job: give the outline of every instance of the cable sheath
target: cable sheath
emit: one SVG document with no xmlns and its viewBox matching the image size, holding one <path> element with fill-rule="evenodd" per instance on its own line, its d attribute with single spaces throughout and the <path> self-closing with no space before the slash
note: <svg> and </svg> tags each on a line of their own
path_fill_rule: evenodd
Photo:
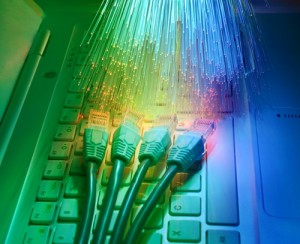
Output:
<svg viewBox="0 0 300 244">
<path fill-rule="evenodd" d="M 109 178 L 107 189 L 104 197 L 102 207 L 101 207 L 99 216 L 95 232 L 93 243 L 97 244 L 101 244 L 105 243 L 105 239 L 107 234 L 114 208 L 117 198 L 119 189 L 122 181 L 122 178 L 124 170 L 125 163 L 122 160 L 116 159 L 113 166 L 111 174 Z"/>
<path fill-rule="evenodd" d="M 168 168 L 161 180 L 159 182 L 153 190 L 144 205 L 141 209 L 136 217 L 135 217 L 130 229 L 125 239 L 124 243 L 129 244 L 137 243 L 138 239 L 137 238 L 141 232 L 148 218 L 152 211 L 156 206 L 160 198 L 165 191 L 176 174 L 179 170 L 178 166 L 177 165 L 173 165 L 171 164 Z"/>
<path fill-rule="evenodd" d="M 96 175 L 98 167 L 97 163 L 92 162 L 88 162 L 86 168 L 87 173 L 86 177 L 87 191 L 87 195 L 85 199 L 85 205 L 83 209 L 83 213 L 79 230 L 78 232 L 77 241 L 76 243 L 81 244 L 85 244 L 89 242 L 89 239 L 92 225 L 95 207 L 96 201 L 96 184 L 97 182 Z"/>
<path fill-rule="evenodd" d="M 121 207 L 119 212 L 113 232 L 111 238 L 110 243 L 113 244 L 118 244 L 122 242 L 127 222 L 129 218 L 134 202 L 148 169 L 151 164 L 151 162 L 148 158 L 142 161 L 142 162 L 139 166 L 135 174 L 130 187 L 127 192 L 125 196 Z"/>
</svg>

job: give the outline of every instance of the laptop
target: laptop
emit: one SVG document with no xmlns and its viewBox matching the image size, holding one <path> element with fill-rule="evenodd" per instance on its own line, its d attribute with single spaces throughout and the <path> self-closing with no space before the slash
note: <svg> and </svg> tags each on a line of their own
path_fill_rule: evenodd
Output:
<svg viewBox="0 0 300 244">
<path fill-rule="evenodd" d="M 297 31 L 300 23 L 300 15 L 276 13 L 271 14 L 257 13 L 257 20 L 260 25 L 268 59 L 269 68 L 260 82 L 262 96 L 253 100 L 245 90 L 241 116 L 235 117 L 230 98 L 228 104 L 221 112 L 227 115 L 217 122 L 216 129 L 209 139 L 207 146 L 207 154 L 203 160 L 202 167 L 178 174 L 174 179 L 138 238 L 138 243 L 230 243 L 299 243 L 300 238 L 297 232 L 300 226 L 300 199 L 299 164 L 300 104 L 299 93 L 300 84 L 297 72 L 300 61 L 300 50 L 298 46 L 300 35 Z M 0 125 L 1 160 L 0 165 L 0 216 L 1 222 L 0 243 L 73 243 L 80 221 L 85 190 L 84 183 L 85 175 L 82 163 L 82 137 L 87 123 L 86 119 L 78 119 L 83 105 L 83 95 L 75 89 L 77 85 L 73 83 L 74 71 L 82 62 L 87 51 L 78 47 L 98 7 L 97 2 L 84 3 L 78 0 L 71 4 L 58 2 L 35 1 L 45 14 L 19 77 Z M 141 207 L 164 172 L 166 166 L 162 163 L 148 172 L 135 202 L 135 209 Z M 112 143 L 110 138 L 106 156 L 98 174 L 98 189 L 95 213 L 95 223 L 101 209 L 103 195 L 107 186 L 107 178 L 111 169 L 111 159 L 109 153 Z M 136 156 L 124 175 L 106 241 L 108 243 L 120 205 L 138 162 Z M 183 122 L 183 128 L 178 128 L 175 132 L 175 137 L 185 131 Z M 111 135 L 117 127 L 111 123 Z M 83 110 L 87 115 L 92 105 Z"/>
</svg>

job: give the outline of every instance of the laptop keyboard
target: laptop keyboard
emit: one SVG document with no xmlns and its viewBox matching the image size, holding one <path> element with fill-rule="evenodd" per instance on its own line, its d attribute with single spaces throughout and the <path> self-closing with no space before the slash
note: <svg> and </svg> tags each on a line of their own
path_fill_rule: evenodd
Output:
<svg viewBox="0 0 300 244">
<path fill-rule="evenodd" d="M 206 155 L 201 165 L 186 172 L 177 174 L 166 192 L 144 226 L 144 230 L 141 234 L 138 243 L 158 244 L 163 243 L 203 243 L 214 244 L 223 243 L 236 244 L 240 243 L 239 223 L 234 151 L 232 119 L 227 119 L 225 125 L 232 129 L 224 132 L 229 139 L 227 147 L 223 148 L 216 145 L 211 155 Z M 75 235 L 81 219 L 83 201 L 86 193 L 85 172 L 82 160 L 84 130 L 87 126 L 87 117 L 90 109 L 94 107 L 92 102 L 84 104 L 84 95 L 78 89 L 76 81 L 72 80 L 65 101 L 53 140 L 51 148 L 32 210 L 24 240 L 25 244 L 40 243 L 50 243 L 61 244 L 74 243 Z M 112 167 L 110 151 L 112 142 L 112 136 L 121 121 L 115 118 L 110 125 L 110 137 L 105 158 L 99 170 L 97 178 L 97 201 L 93 228 L 92 232 L 94 231 Z M 161 162 L 156 166 L 149 169 L 135 201 L 131 216 L 131 220 L 142 205 L 147 199 L 152 190 L 165 171 L 165 162 Z M 110 235 L 123 199 L 130 184 L 138 164 L 138 147 L 133 160 L 124 170 L 121 189 L 120 189 L 110 225 L 106 243 L 109 243 Z M 185 123 L 182 119 L 175 130 L 173 141 L 186 130 Z M 152 126 L 152 121 L 147 121 L 143 126 L 142 133 Z M 80 52 L 77 63 L 83 59 Z M 229 153 L 223 150 L 231 148 Z"/>
</svg>

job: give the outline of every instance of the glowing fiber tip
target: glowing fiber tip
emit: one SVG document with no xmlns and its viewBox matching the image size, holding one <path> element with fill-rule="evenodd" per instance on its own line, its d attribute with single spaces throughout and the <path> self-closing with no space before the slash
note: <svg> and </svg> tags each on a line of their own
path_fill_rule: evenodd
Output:
<svg viewBox="0 0 300 244">
<path fill-rule="evenodd" d="M 88 31 L 82 42 L 82 47 L 88 46 L 88 55 L 82 67 L 75 76 L 78 81 L 78 86 L 86 92 L 86 96 L 91 98 L 98 104 L 100 111 L 121 111 L 125 108 L 130 108 L 140 111 L 156 111 L 150 108 L 160 103 L 168 109 L 168 113 L 190 110 L 194 112 L 210 111 L 217 112 L 220 106 L 226 106 L 226 97 L 232 88 L 234 93 L 238 93 L 240 84 L 250 72 L 261 73 L 263 57 L 259 43 L 260 37 L 251 5 L 247 0 L 201 0 L 180 1 L 168 0 L 103 0 L 100 5 L 99 9 Z"/>
</svg>

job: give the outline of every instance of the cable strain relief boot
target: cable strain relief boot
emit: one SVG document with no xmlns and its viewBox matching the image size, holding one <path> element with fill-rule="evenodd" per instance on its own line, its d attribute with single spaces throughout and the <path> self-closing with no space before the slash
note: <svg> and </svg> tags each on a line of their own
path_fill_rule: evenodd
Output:
<svg viewBox="0 0 300 244">
<path fill-rule="evenodd" d="M 166 155 L 167 151 L 171 145 L 171 140 L 170 131 L 165 127 L 155 127 L 145 132 L 142 144 L 141 144 L 138 157 L 140 162 L 146 158 L 150 159 L 151 163 L 151 167 L 152 166 L 160 162 L 163 158 Z"/>
<path fill-rule="evenodd" d="M 131 160 L 135 152 L 137 146 L 140 140 L 140 137 L 139 130 L 134 124 L 130 123 L 123 123 L 125 124 L 121 124 L 115 132 L 113 137 L 113 141 L 111 153 L 112 160 L 120 159 L 121 160 L 127 165 Z"/>
<path fill-rule="evenodd" d="M 84 159 L 84 165 L 88 162 L 93 162 L 100 166 L 103 160 L 106 151 L 108 138 L 109 136 L 107 131 L 103 128 L 87 128 L 85 130 L 83 143 L 84 153 L 83 151 Z"/>
<path fill-rule="evenodd" d="M 184 134 L 179 136 L 176 141 L 169 154 L 167 161 L 167 165 L 176 164 L 179 168 L 181 172 L 183 172 L 190 168 L 193 164 L 195 162 L 197 162 L 202 158 L 205 151 L 204 146 L 204 140 L 199 134 L 191 132 L 188 132 Z"/>
</svg>

